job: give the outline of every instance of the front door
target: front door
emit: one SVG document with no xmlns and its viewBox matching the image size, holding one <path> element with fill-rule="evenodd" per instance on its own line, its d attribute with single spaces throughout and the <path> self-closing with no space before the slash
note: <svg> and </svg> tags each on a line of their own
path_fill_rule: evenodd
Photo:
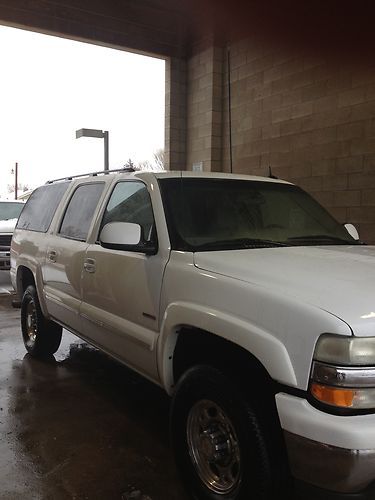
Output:
<svg viewBox="0 0 375 500">
<path fill-rule="evenodd" d="M 111 354 L 153 380 L 158 380 L 155 349 L 158 334 L 160 294 L 164 270 L 167 260 L 166 254 L 162 252 L 150 256 L 137 252 L 105 249 L 98 242 L 88 247 L 85 259 L 86 266 L 83 274 L 81 315 L 83 324 L 84 335 Z M 101 224 L 100 229 L 110 222 L 130 222 L 140 224 L 143 236 L 146 241 L 156 241 L 157 237 L 151 201 L 146 185 L 138 180 L 129 180 L 116 183 L 106 208 Z"/>
</svg>

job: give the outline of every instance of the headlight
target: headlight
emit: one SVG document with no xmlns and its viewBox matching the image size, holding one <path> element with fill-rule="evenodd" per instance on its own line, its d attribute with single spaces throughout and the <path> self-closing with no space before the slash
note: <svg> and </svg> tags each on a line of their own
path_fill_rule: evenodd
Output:
<svg viewBox="0 0 375 500">
<path fill-rule="evenodd" d="M 330 334 L 324 334 L 319 338 L 315 348 L 314 359 L 329 363 L 347 365 L 358 365 L 375 366 L 375 337 L 347 337 Z"/>
<path fill-rule="evenodd" d="M 326 333 L 319 338 L 315 349 L 310 382 L 310 392 L 315 399 L 332 407 L 358 410 L 375 409 L 375 337 L 364 338 L 339 336 Z"/>
</svg>

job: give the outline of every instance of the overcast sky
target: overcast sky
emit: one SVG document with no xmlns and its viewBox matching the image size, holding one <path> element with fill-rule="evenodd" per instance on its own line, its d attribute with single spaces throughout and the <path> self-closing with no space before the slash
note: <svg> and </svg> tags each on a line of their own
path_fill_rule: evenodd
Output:
<svg viewBox="0 0 375 500">
<path fill-rule="evenodd" d="M 1 65 L 0 94 L 0 196 L 6 192 L 6 186 L 14 181 L 11 171 L 16 161 L 19 165 L 19 183 L 35 187 L 50 179 L 72 174 L 103 169 L 103 140 L 90 138 L 75 139 L 75 130 L 82 128 L 91 128 L 109 131 L 109 158 L 110 168 L 119 168 L 130 158 L 135 161 L 151 159 L 153 152 L 164 145 L 164 61 L 158 59 L 7 27 L 0 26 L 0 61 Z"/>
</svg>

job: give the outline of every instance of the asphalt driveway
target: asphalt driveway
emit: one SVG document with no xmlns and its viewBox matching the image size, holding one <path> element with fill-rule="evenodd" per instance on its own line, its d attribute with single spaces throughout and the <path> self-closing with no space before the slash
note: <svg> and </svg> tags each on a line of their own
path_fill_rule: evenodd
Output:
<svg viewBox="0 0 375 500">
<path fill-rule="evenodd" d="M 75 499 L 102 500 L 187 500 L 177 477 L 168 442 L 168 422 L 169 400 L 162 391 L 72 335 L 64 331 L 62 345 L 54 357 L 43 362 L 26 355 L 20 335 L 19 310 L 11 308 L 11 296 L 1 295 L 0 302 L 0 500 L 48 499 L 55 500 Z"/>
</svg>

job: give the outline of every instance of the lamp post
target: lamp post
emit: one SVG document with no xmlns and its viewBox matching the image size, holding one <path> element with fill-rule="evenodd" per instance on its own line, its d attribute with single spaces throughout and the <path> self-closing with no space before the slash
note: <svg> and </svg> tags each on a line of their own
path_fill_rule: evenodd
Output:
<svg viewBox="0 0 375 500">
<path fill-rule="evenodd" d="M 108 131 L 104 131 L 95 129 L 89 129 L 83 128 L 76 131 L 76 138 L 85 137 L 104 138 L 104 170 L 107 171 L 109 170 L 109 135 Z"/>
<path fill-rule="evenodd" d="M 15 182 L 14 186 L 15 190 L 15 200 L 17 200 L 18 196 L 18 162 L 15 163 L 15 168 L 11 170 L 11 173 L 15 175 Z"/>
</svg>

